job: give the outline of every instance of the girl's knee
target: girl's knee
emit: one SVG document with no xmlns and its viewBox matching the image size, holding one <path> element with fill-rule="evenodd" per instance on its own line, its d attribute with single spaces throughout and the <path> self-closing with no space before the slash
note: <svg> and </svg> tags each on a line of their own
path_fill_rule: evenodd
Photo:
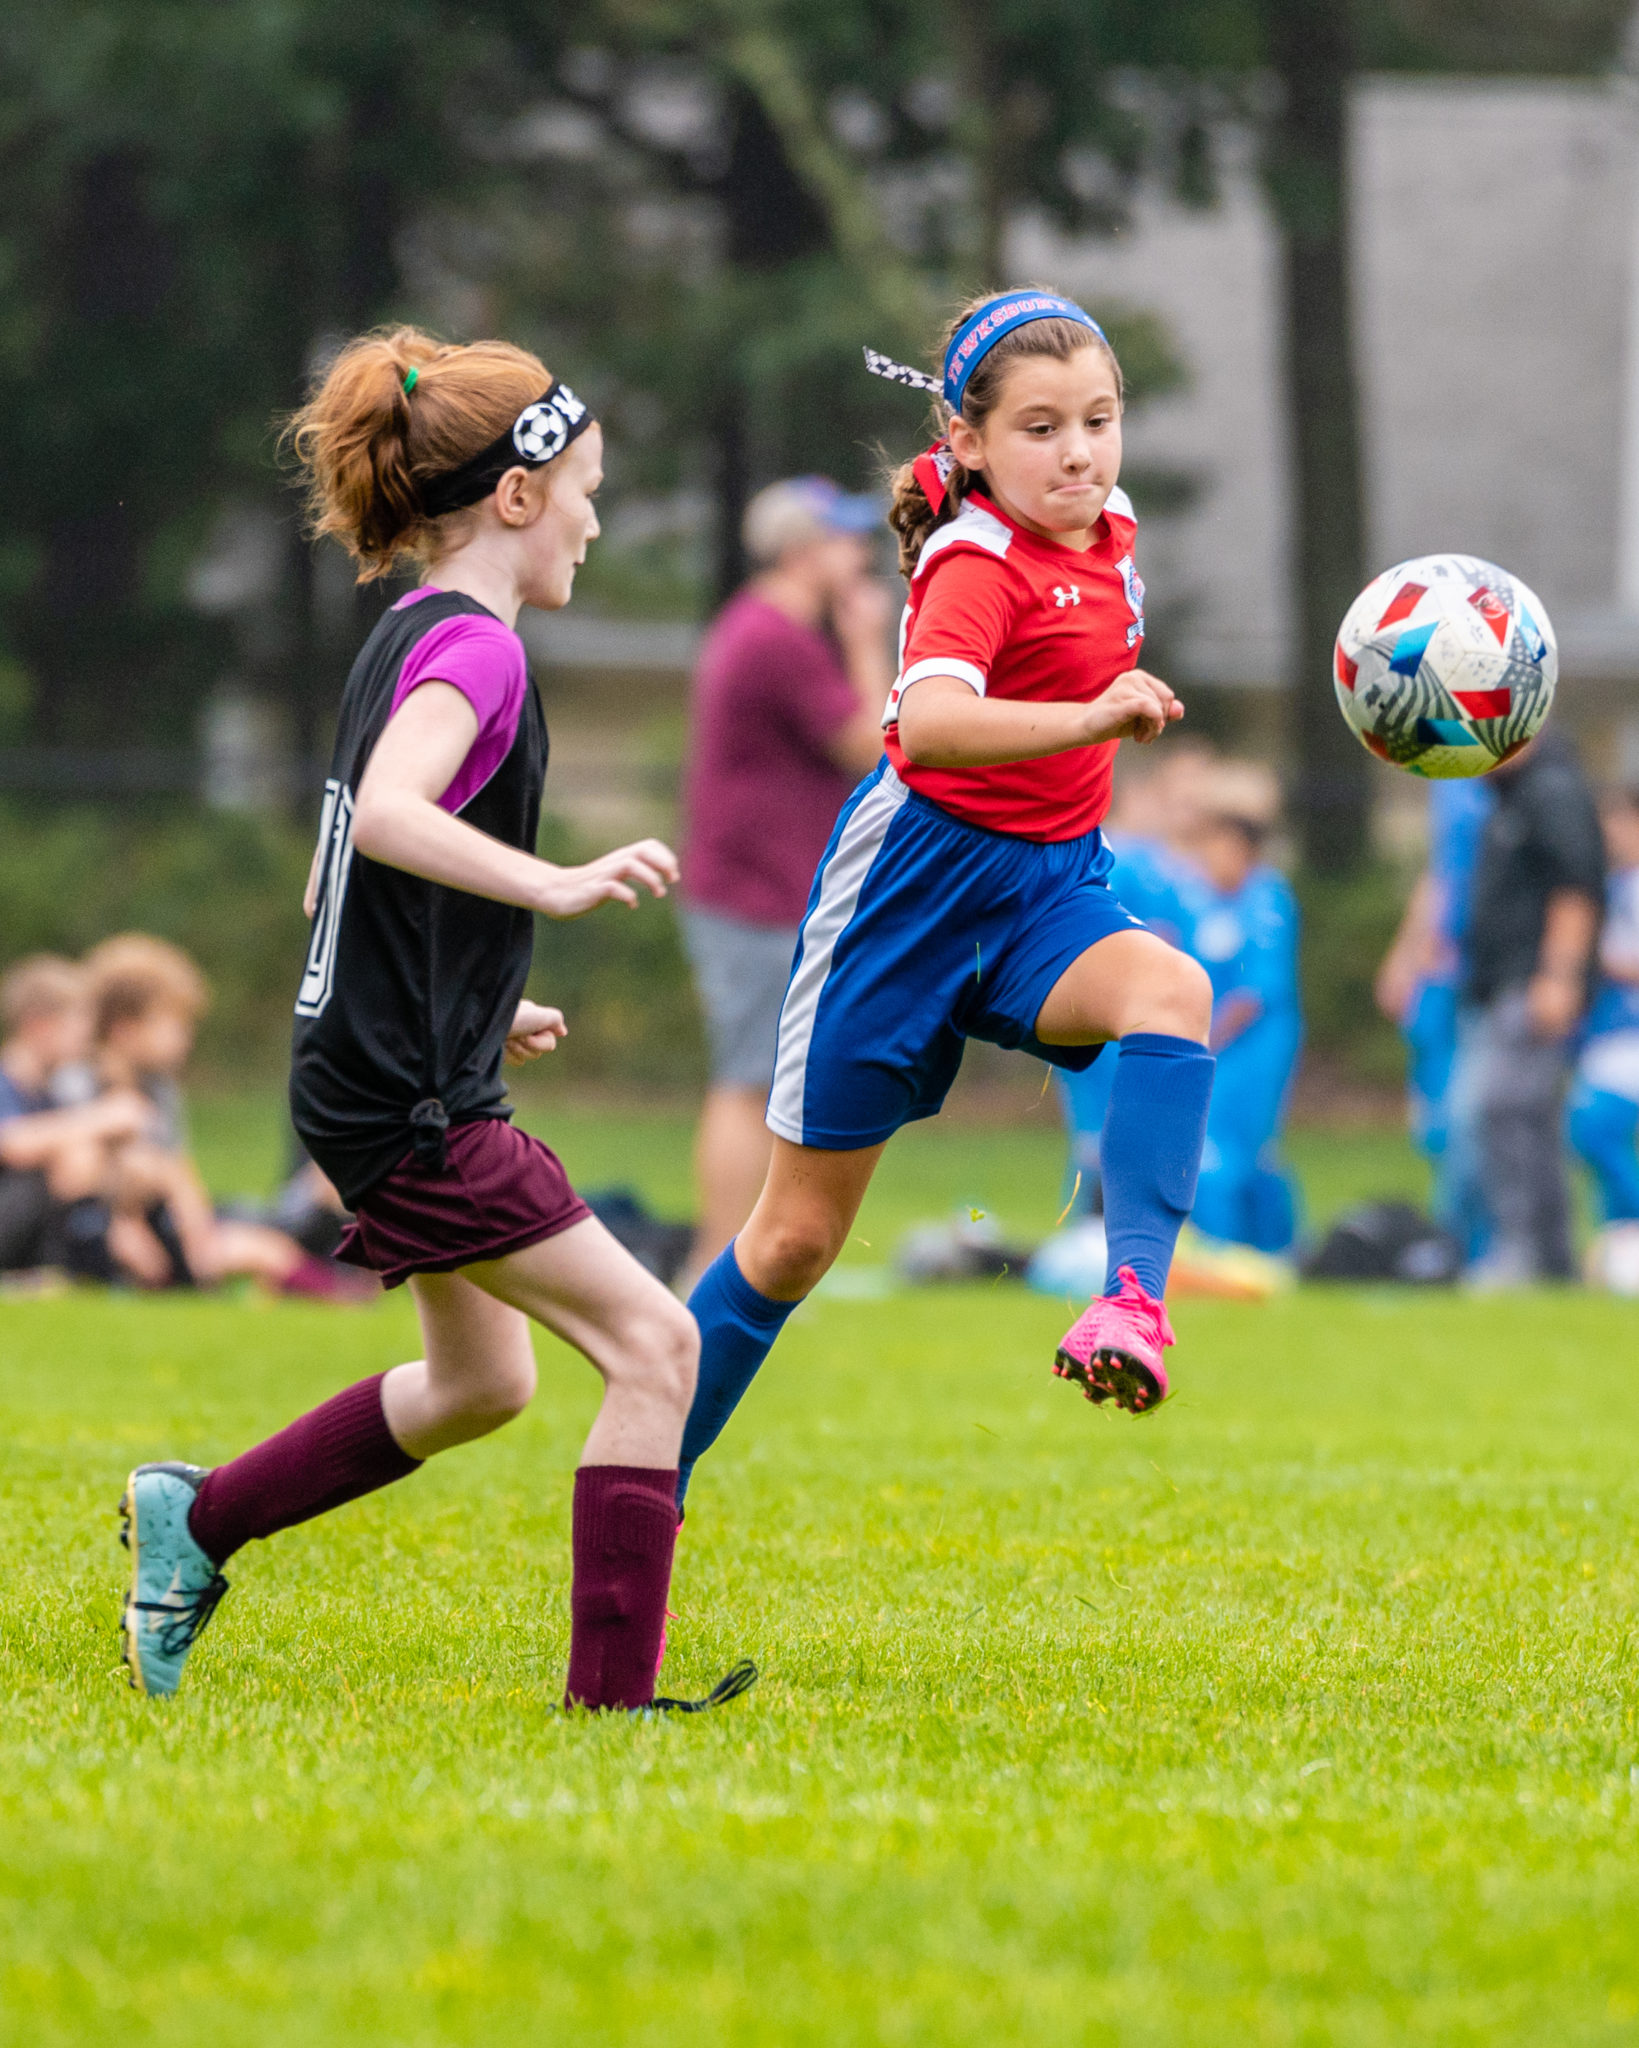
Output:
<svg viewBox="0 0 1639 2048">
<path fill-rule="evenodd" d="M 536 1391 L 537 1377 L 533 1354 L 521 1353 L 488 1361 L 482 1374 L 471 1379 L 462 1387 L 455 1404 L 466 1418 L 482 1425 L 486 1430 L 498 1428 L 511 1421 L 526 1408 Z"/>
<path fill-rule="evenodd" d="M 842 1236 L 827 1217 L 799 1216 L 766 1221 L 757 1228 L 748 1247 L 744 1232 L 739 1242 L 746 1276 L 759 1291 L 776 1299 L 793 1300 L 808 1294 L 829 1269 L 841 1248 Z"/>
<path fill-rule="evenodd" d="M 700 1343 L 698 1327 L 686 1307 L 657 1288 L 656 1298 L 630 1317 L 618 1334 L 617 1355 L 611 1362 L 611 1374 L 685 1415 L 692 1401 L 698 1370 Z"/>
<path fill-rule="evenodd" d="M 1130 986 L 1121 1036 L 1142 1032 L 1181 1037 L 1205 1043 L 1210 1035 L 1213 998 L 1211 980 L 1205 969 L 1191 957 L 1170 947 L 1159 948 L 1146 964 L 1147 971 Z"/>
</svg>

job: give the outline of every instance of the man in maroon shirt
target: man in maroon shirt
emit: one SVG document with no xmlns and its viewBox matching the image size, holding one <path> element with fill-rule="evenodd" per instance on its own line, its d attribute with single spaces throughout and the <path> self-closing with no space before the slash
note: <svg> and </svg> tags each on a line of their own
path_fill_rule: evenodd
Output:
<svg viewBox="0 0 1639 2048">
<path fill-rule="evenodd" d="M 772 1144 L 762 1118 L 773 1071 L 779 1012 L 813 875 L 843 801 L 882 750 L 880 721 L 892 679 L 886 590 L 873 574 L 869 536 L 882 522 L 875 500 L 846 494 L 827 478 L 810 476 L 769 485 L 748 505 L 742 537 L 758 573 L 725 605 L 707 634 L 696 668 L 684 785 L 683 926 L 708 1029 L 712 1073 L 695 1145 L 701 1221 L 684 1284 L 711 1262 L 745 1222 L 764 1180 Z"/>
</svg>

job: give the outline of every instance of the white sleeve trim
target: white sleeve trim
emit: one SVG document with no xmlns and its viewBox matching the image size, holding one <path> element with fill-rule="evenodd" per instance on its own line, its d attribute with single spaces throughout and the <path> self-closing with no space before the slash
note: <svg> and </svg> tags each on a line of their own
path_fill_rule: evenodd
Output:
<svg viewBox="0 0 1639 2048">
<path fill-rule="evenodd" d="M 1111 489 L 1104 510 L 1137 525 L 1136 515 L 1131 499 L 1121 487 L 1116 486 Z"/>
<path fill-rule="evenodd" d="M 885 728 L 896 721 L 903 693 L 917 682 L 931 676 L 950 676 L 969 686 L 980 698 L 986 695 L 987 673 L 975 664 L 952 656 L 936 656 L 922 659 L 901 672 L 891 691 L 882 722 Z"/>
<path fill-rule="evenodd" d="M 914 576 L 919 578 L 931 563 L 948 547 L 964 543 L 975 545 L 1003 560 L 1007 558 L 1013 536 L 1011 529 L 998 517 L 977 504 L 967 503 L 952 521 L 935 529 L 924 543 L 917 560 Z"/>
<path fill-rule="evenodd" d="M 916 682 L 932 675 L 950 675 L 967 684 L 980 696 L 986 695 L 987 673 L 973 663 L 950 656 L 936 656 L 926 658 L 912 664 L 898 680 L 901 691 Z"/>
</svg>

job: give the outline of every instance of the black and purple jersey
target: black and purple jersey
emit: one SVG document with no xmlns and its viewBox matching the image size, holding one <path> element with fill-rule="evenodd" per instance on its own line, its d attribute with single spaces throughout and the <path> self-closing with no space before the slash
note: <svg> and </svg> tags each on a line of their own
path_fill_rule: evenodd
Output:
<svg viewBox="0 0 1639 2048">
<path fill-rule="evenodd" d="M 416 1147 L 418 1131 L 511 1114 L 501 1074 L 505 1041 L 532 962 L 533 920 L 529 912 L 417 877 L 355 852 L 353 806 L 366 765 L 394 710 L 419 680 L 445 680 L 472 700 L 481 725 L 478 738 L 442 802 L 465 822 L 506 844 L 533 854 L 549 746 L 544 716 L 517 637 L 476 600 L 459 592 L 420 591 L 385 613 L 359 653 L 344 690 L 320 827 L 321 868 L 309 953 L 295 1008 L 290 1103 L 296 1133 L 351 1208 Z"/>
</svg>

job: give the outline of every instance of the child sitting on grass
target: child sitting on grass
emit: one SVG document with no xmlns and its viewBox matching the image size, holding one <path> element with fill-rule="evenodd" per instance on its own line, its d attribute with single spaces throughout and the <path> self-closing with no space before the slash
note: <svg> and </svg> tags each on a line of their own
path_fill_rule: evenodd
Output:
<svg viewBox="0 0 1639 2048">
<path fill-rule="evenodd" d="M 51 1089 L 61 1071 L 85 1059 L 91 1044 L 92 1016 L 86 971 L 65 958 L 41 953 L 18 962 L 0 980 L 0 1212 L 0 1270 L 64 1267 L 85 1277 L 111 1277 L 106 1244 L 108 1213 L 102 1202 L 112 1179 L 115 1150 L 145 1128 L 150 1106 L 130 1088 L 116 1088 L 78 1107 L 59 1107 Z"/>
<path fill-rule="evenodd" d="M 119 1152 L 110 1196 L 114 1219 L 109 1240 L 124 1271 L 144 1286 L 205 1285 L 247 1275 L 274 1292 L 345 1301 L 374 1298 L 380 1291 L 373 1277 L 307 1253 L 289 1235 L 268 1225 L 219 1217 L 187 1148 L 181 1083 L 210 994 L 194 962 L 176 946 L 143 934 L 123 934 L 101 943 L 86 958 L 93 1013 L 95 1070 L 102 1089 L 145 1102 L 147 1127 Z"/>
</svg>

